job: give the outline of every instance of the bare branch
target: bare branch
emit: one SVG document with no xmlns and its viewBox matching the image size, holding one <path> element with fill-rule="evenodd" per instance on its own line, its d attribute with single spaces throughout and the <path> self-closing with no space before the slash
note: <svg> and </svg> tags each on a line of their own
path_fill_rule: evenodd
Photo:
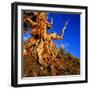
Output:
<svg viewBox="0 0 90 90">
<path fill-rule="evenodd" d="M 68 19 L 65 23 L 65 24 L 62 30 L 61 36 L 62 38 L 67 27 L 69 21 Z"/>
</svg>

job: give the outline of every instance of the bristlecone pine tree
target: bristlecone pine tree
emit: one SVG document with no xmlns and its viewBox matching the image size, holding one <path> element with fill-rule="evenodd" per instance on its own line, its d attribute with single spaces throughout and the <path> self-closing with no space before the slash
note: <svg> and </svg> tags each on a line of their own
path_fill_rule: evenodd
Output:
<svg viewBox="0 0 90 90">
<path fill-rule="evenodd" d="M 74 58 L 70 56 L 67 56 L 63 55 L 61 51 L 62 51 L 64 50 L 64 45 L 62 49 L 63 50 L 61 50 L 54 44 L 53 39 L 59 40 L 63 40 L 64 30 L 66 29 L 67 23 L 67 21 L 62 31 L 61 35 L 57 35 L 56 33 L 49 33 L 47 32 L 48 28 L 52 28 L 53 20 L 52 18 L 51 22 L 48 22 L 47 19 L 48 14 L 45 12 L 37 12 L 23 11 L 22 16 L 23 29 L 23 33 L 27 33 L 31 35 L 31 38 L 30 38 L 25 41 L 24 40 L 23 47 L 23 77 L 27 77 L 44 76 L 49 76 L 64 75 L 79 74 L 80 72 L 80 64 L 78 60 L 74 60 Z M 29 27 L 29 31 L 28 29 Z M 68 59 L 69 57 L 69 61 Z"/>
</svg>

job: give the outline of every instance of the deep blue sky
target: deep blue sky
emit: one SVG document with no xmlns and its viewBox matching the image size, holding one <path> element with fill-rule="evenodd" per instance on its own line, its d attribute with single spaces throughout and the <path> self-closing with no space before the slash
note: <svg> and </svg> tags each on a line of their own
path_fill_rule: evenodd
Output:
<svg viewBox="0 0 90 90">
<path fill-rule="evenodd" d="M 65 50 L 69 52 L 73 55 L 79 58 L 80 58 L 80 14 L 70 14 L 62 13 L 58 13 L 54 12 L 56 13 L 52 12 L 54 13 L 49 13 L 48 16 L 48 20 L 50 23 L 52 17 L 53 19 L 53 25 L 52 29 L 48 30 L 49 34 L 50 33 L 56 32 L 57 34 L 61 34 L 62 28 L 63 28 L 66 21 L 69 20 L 68 27 L 66 28 L 64 36 L 63 35 L 64 40 L 54 40 L 54 41 L 58 48 L 61 48 L 61 44 L 63 44 L 65 46 Z M 26 38 L 31 37 L 27 34 L 24 34 L 24 39 L 28 39 Z"/>
</svg>

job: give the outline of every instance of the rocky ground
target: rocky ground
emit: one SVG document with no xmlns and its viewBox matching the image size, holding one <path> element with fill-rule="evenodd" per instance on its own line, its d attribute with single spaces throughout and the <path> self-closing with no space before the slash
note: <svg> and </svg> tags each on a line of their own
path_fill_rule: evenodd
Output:
<svg viewBox="0 0 90 90">
<path fill-rule="evenodd" d="M 61 49 L 58 49 L 55 44 L 51 41 L 50 42 L 46 41 L 41 43 L 42 42 L 33 38 L 30 38 L 32 39 L 28 39 L 24 44 L 24 47 L 26 51 L 26 54 L 23 55 L 23 77 L 29 77 L 44 76 L 49 76 L 64 75 L 76 75 L 80 74 L 80 60 L 77 58 L 73 56 L 69 53 L 65 53 L 65 50 Z M 43 53 L 40 53 L 41 52 Z"/>
</svg>

